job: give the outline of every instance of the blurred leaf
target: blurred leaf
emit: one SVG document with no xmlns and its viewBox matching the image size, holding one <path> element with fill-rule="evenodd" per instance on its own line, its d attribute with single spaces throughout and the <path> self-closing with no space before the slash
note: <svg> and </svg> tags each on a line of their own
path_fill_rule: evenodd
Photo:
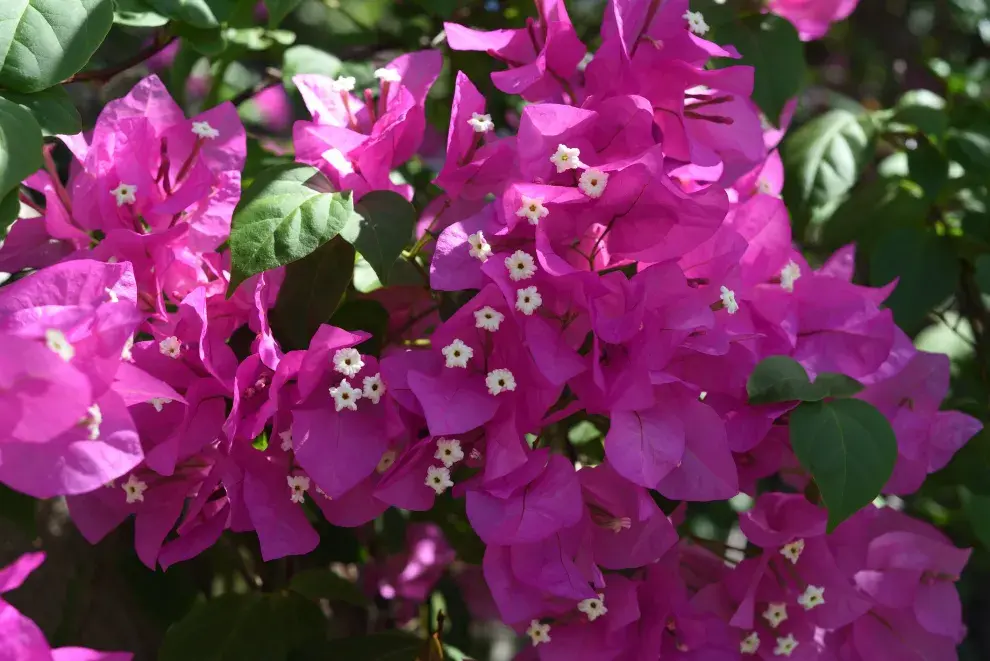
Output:
<svg viewBox="0 0 990 661">
<path fill-rule="evenodd" d="M 876 408 L 866 402 L 856 399 L 838 399 L 831 401 L 802 403 L 790 413 L 790 440 L 795 453 L 802 466 L 810 472 L 819 488 L 824 502 L 828 509 L 828 527 L 830 531 L 858 510 L 872 502 L 890 477 L 897 457 L 897 442 L 889 422 Z"/>
<path fill-rule="evenodd" d="M 862 384 L 846 375 L 826 372 L 817 375 L 814 383 L 811 382 L 804 367 L 790 357 L 780 355 L 768 357 L 756 365 L 747 382 L 747 391 L 750 404 L 763 404 L 796 401 L 816 402 L 829 397 L 847 397 L 855 394 L 863 388 Z"/>
<path fill-rule="evenodd" d="M 959 487 L 960 497 L 967 518 L 974 533 L 984 547 L 990 549 L 990 497 L 974 494 L 964 487 Z"/>
<path fill-rule="evenodd" d="M 898 101 L 894 109 L 893 121 L 916 127 L 921 133 L 933 136 L 940 136 L 947 130 L 949 123 L 949 118 L 945 110 L 945 99 L 931 91 L 923 89 L 907 91 Z"/>
<path fill-rule="evenodd" d="M 875 133 L 872 123 L 868 116 L 859 116 L 843 110 L 833 110 L 804 125 L 785 140 L 781 151 L 786 173 L 784 194 L 796 229 L 795 236 L 800 237 L 812 213 L 818 208 L 841 199 L 856 183 L 865 165 L 872 157 Z"/>
<path fill-rule="evenodd" d="M 380 282 L 387 285 L 394 264 L 411 237 L 416 220 L 416 212 L 412 205 L 396 192 L 382 190 L 368 193 L 355 206 L 356 213 L 340 231 L 341 236 L 353 245 L 360 254 L 367 260 L 378 276 Z"/>
<path fill-rule="evenodd" d="M 368 661 L 415 661 L 417 656 L 423 645 L 423 639 L 401 632 L 394 631 L 372 635 L 334 640 L 327 646 L 326 650 L 329 656 L 317 657 L 312 658 L 326 658 Z"/>
<path fill-rule="evenodd" d="M 72 135 L 82 131 L 82 125 L 80 115 L 64 87 L 56 86 L 45 90 L 31 94 L 23 94 L 12 92 L 4 92 L 0 95 L 30 111 L 42 130 L 43 135 L 48 136 L 59 134 Z"/>
<path fill-rule="evenodd" d="M 40 127 L 30 112 L 17 104 L 0 97 L 0 195 L 5 197 L 8 192 L 18 187 L 21 181 L 37 171 L 42 165 L 42 149 L 43 141 Z"/>
<path fill-rule="evenodd" d="M 250 27 L 246 28 L 228 28 L 224 33 L 227 41 L 253 51 L 264 51 L 277 44 L 287 46 L 295 42 L 296 36 L 293 32 L 285 30 L 266 29 L 261 27 Z"/>
<path fill-rule="evenodd" d="M 950 242 L 945 238 L 923 229 L 905 227 L 892 230 L 880 239 L 870 261 L 870 283 L 876 286 L 885 285 L 899 277 L 897 287 L 885 304 L 893 310 L 895 320 L 900 326 L 910 332 L 923 322 L 931 309 L 952 295 L 959 280 L 960 265 Z"/>
<path fill-rule="evenodd" d="M 345 330 L 356 331 L 361 330 L 371 333 L 372 337 L 360 345 L 362 353 L 379 356 L 383 347 L 387 330 L 389 314 L 379 301 L 360 299 L 347 301 L 337 309 L 330 319 L 331 324 Z"/>
<path fill-rule="evenodd" d="M 187 24 L 195 28 L 203 29 L 216 28 L 227 19 L 238 0 L 145 0 L 151 7 L 164 16 Z"/>
<path fill-rule="evenodd" d="M 946 146 L 949 156 L 963 166 L 967 173 L 982 176 L 990 175 L 990 136 L 973 131 L 966 130 L 960 131 L 950 130 L 947 139 Z"/>
<path fill-rule="evenodd" d="M 852 396 L 863 390 L 864 386 L 858 381 L 844 374 L 828 372 L 818 373 L 814 381 L 813 385 L 821 397 L 830 397 L 835 398 Z"/>
<path fill-rule="evenodd" d="M 114 23 L 130 27 L 159 27 L 168 24 L 168 18 L 152 10 L 151 6 L 144 0 L 115 0 L 116 8 L 114 15 Z"/>
<path fill-rule="evenodd" d="M 427 521 L 435 523 L 441 528 L 447 541 L 456 552 L 459 560 L 471 564 L 481 564 L 484 554 L 485 546 L 467 520 L 464 499 L 438 498 L 431 510 L 424 512 L 410 512 L 410 521 Z"/>
<path fill-rule="evenodd" d="M 335 56 L 308 45 L 296 45 L 287 49 L 283 57 L 283 84 L 289 93 L 295 92 L 296 88 L 292 80 L 293 76 L 304 73 L 320 74 L 331 77 L 339 76 L 341 69 L 341 60 Z"/>
<path fill-rule="evenodd" d="M 257 450 L 263 452 L 268 449 L 269 442 L 268 431 L 262 431 L 252 442 L 252 447 Z"/>
<path fill-rule="evenodd" d="M 180 23 L 174 27 L 176 33 L 182 38 L 182 42 L 190 46 L 199 53 L 208 57 L 215 57 L 226 51 L 227 45 L 223 32 L 219 27 L 209 28 L 199 28 L 188 24 Z"/>
<path fill-rule="evenodd" d="M 568 431 L 568 440 L 571 444 L 580 446 L 601 438 L 603 434 L 592 422 L 585 420 L 579 422 Z"/>
<path fill-rule="evenodd" d="M 40 91 L 57 84 L 82 69 L 106 37 L 114 20 L 114 0 L 5 0 L 0 6 L 0 87 L 27 93 Z"/>
<path fill-rule="evenodd" d="M 975 265 L 977 282 L 981 291 L 985 294 L 990 294 L 990 255 L 983 254 L 976 259 Z"/>
<path fill-rule="evenodd" d="M 20 207 L 19 195 L 20 191 L 19 187 L 15 187 L 0 199 L 0 241 L 4 238 L 10 225 L 18 218 Z"/>
<path fill-rule="evenodd" d="M 0 483 L 0 517 L 13 524 L 23 532 L 28 538 L 33 539 L 37 536 L 36 515 L 36 506 L 39 501 L 32 497 L 13 490 Z"/>
<path fill-rule="evenodd" d="M 857 252 L 871 254 L 877 242 L 894 229 L 901 227 L 923 228 L 929 207 L 919 192 L 910 190 L 900 182 L 879 179 L 857 187 L 847 200 L 843 202 L 823 225 L 814 229 L 821 234 L 819 240 L 825 249 L 832 251 L 852 242 L 857 242 Z"/>
<path fill-rule="evenodd" d="M 302 0 L 263 0 L 269 15 L 269 27 L 276 27 L 300 4 Z"/>
<path fill-rule="evenodd" d="M 926 196 L 930 200 L 935 200 L 948 180 L 949 174 L 949 160 L 923 135 L 919 135 L 916 140 L 917 144 L 915 148 L 907 152 L 907 156 L 910 178 L 920 185 Z"/>
<path fill-rule="evenodd" d="M 313 600 L 326 599 L 330 601 L 339 601 L 359 606 L 366 606 L 369 602 L 367 598 L 356 584 L 341 577 L 327 569 L 311 569 L 296 573 L 291 579 L 289 588 L 301 595 Z"/>
<path fill-rule="evenodd" d="M 335 237 L 304 258 L 289 264 L 286 268 L 286 275 L 270 317 L 273 331 L 284 350 L 305 349 L 321 324 L 328 322 L 340 304 L 350 282 L 355 255 L 354 248 L 340 237 Z"/>
</svg>

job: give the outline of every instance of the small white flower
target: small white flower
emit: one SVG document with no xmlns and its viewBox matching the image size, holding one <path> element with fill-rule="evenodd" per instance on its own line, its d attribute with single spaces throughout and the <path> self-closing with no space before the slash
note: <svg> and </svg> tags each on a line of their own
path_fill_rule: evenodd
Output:
<svg viewBox="0 0 990 661">
<path fill-rule="evenodd" d="M 376 468 L 376 473 L 382 474 L 386 472 L 394 463 L 397 457 L 397 451 L 389 449 L 383 454 Z"/>
<path fill-rule="evenodd" d="M 776 639 L 776 646 L 773 651 L 774 655 L 790 657 L 794 650 L 799 644 L 792 633 L 784 637 Z"/>
<path fill-rule="evenodd" d="M 798 561 L 805 547 L 805 541 L 801 538 L 783 546 L 778 552 L 793 564 L 797 564 Z"/>
<path fill-rule="evenodd" d="M 140 480 L 132 473 L 126 482 L 122 485 L 122 489 L 125 491 L 127 504 L 132 504 L 135 502 L 144 502 L 144 494 L 148 487 L 146 483 Z"/>
<path fill-rule="evenodd" d="M 388 68 L 379 68 L 374 71 L 374 77 L 383 82 L 396 83 L 401 81 L 401 74 L 396 70 Z"/>
<path fill-rule="evenodd" d="M 579 179 L 579 187 L 582 192 L 589 197 L 594 198 L 599 198 L 604 193 L 607 183 L 609 175 L 595 168 L 589 168 L 582 173 Z"/>
<path fill-rule="evenodd" d="M 122 360 L 130 362 L 133 361 L 132 351 L 134 343 L 134 335 L 128 337 L 121 351 L 121 356 Z"/>
<path fill-rule="evenodd" d="M 160 352 L 166 356 L 175 359 L 179 357 L 181 353 L 181 343 L 176 336 L 171 336 L 162 340 L 159 344 Z"/>
<path fill-rule="evenodd" d="M 797 601 L 806 611 L 812 609 L 825 603 L 824 596 L 823 597 L 825 588 L 820 586 L 808 585 L 803 594 L 798 597 Z"/>
<path fill-rule="evenodd" d="M 353 164 L 339 148 L 332 148 L 325 151 L 321 154 L 322 158 L 328 162 L 333 168 L 337 170 L 340 175 L 344 176 L 352 174 L 355 172 Z"/>
<path fill-rule="evenodd" d="M 113 488 L 117 485 L 115 485 L 115 480 L 110 480 L 110 481 L 104 484 L 104 488 Z"/>
<path fill-rule="evenodd" d="M 425 484 L 431 488 L 439 495 L 445 492 L 448 488 L 454 486 L 450 476 L 450 472 L 448 468 L 444 467 L 430 466 L 428 469 Z"/>
<path fill-rule="evenodd" d="M 333 363 L 336 371 L 343 374 L 347 377 L 352 377 L 358 373 L 364 367 L 364 363 L 359 352 L 353 348 L 345 348 L 336 350 L 333 357 Z"/>
<path fill-rule="evenodd" d="M 192 124 L 192 131 L 197 137 L 207 139 L 215 139 L 219 137 L 220 133 L 217 129 L 213 128 L 208 122 L 204 121 L 198 122 L 194 121 Z"/>
<path fill-rule="evenodd" d="M 474 312 L 476 323 L 476 327 L 490 332 L 494 332 L 498 330 L 502 321 L 504 320 L 504 315 L 488 305 Z"/>
<path fill-rule="evenodd" d="M 599 617 L 606 614 L 608 611 L 604 604 L 604 594 L 598 593 L 596 598 L 589 598 L 579 602 L 577 607 L 579 611 L 586 614 L 589 621 L 594 621 Z"/>
<path fill-rule="evenodd" d="M 455 338 L 451 343 L 442 349 L 442 353 L 445 357 L 446 361 L 446 367 L 451 368 L 466 368 L 469 360 L 473 357 L 473 349 L 462 341 Z"/>
<path fill-rule="evenodd" d="M 514 391 L 516 387 L 516 382 L 512 373 L 507 369 L 495 369 L 488 373 L 486 377 L 486 385 L 491 395 L 498 395 L 505 391 Z"/>
<path fill-rule="evenodd" d="M 65 361 L 69 361 L 74 357 L 75 353 L 74 347 L 67 341 L 63 333 L 56 329 L 48 329 L 45 333 L 45 339 L 47 347 Z"/>
<path fill-rule="evenodd" d="M 769 194 L 773 193 L 771 184 L 765 179 L 761 178 L 758 179 L 756 188 L 759 193 L 765 194 Z"/>
<path fill-rule="evenodd" d="M 119 301 L 118 294 L 117 296 L 116 292 L 109 288 L 105 288 L 105 292 L 108 296 L 109 303 L 118 303 Z"/>
<path fill-rule="evenodd" d="M 801 276 L 801 270 L 799 265 L 791 259 L 780 272 L 781 287 L 786 291 L 793 292 L 794 284 Z"/>
<path fill-rule="evenodd" d="M 541 624 L 539 620 L 533 619 L 526 633 L 530 638 L 534 647 L 538 645 L 551 642 L 550 631 L 550 624 Z"/>
<path fill-rule="evenodd" d="M 363 382 L 363 396 L 374 404 L 378 404 L 381 398 L 386 391 L 386 387 L 379 373 L 374 374 L 376 375 L 364 377 Z"/>
<path fill-rule="evenodd" d="M 720 299 L 728 314 L 735 314 L 740 309 L 736 301 L 734 291 L 729 289 L 724 285 L 720 287 Z"/>
<path fill-rule="evenodd" d="M 464 454 L 461 448 L 460 440 L 456 439 L 451 439 L 441 438 L 437 440 L 437 448 L 434 458 L 442 461 L 445 466 L 449 468 L 458 462 L 464 459 Z"/>
<path fill-rule="evenodd" d="M 340 412 L 344 408 L 354 411 L 357 411 L 357 402 L 362 396 L 362 391 L 352 387 L 345 377 L 337 387 L 330 387 L 329 392 L 334 399 L 336 412 Z"/>
<path fill-rule="evenodd" d="M 467 120 L 475 133 L 486 133 L 492 131 L 495 127 L 490 114 L 480 114 L 473 111 L 471 119 Z"/>
<path fill-rule="evenodd" d="M 521 200 L 521 205 L 516 212 L 516 216 L 527 218 L 530 224 L 537 225 L 540 219 L 545 218 L 550 212 L 543 204 L 544 197 L 539 197 L 531 198 L 523 194 Z"/>
<path fill-rule="evenodd" d="M 103 420 L 102 412 L 99 406 L 95 403 L 87 409 L 87 415 L 80 420 L 79 424 L 88 430 L 90 440 L 97 440 L 100 435 L 100 426 Z"/>
<path fill-rule="evenodd" d="M 530 286 L 517 291 L 516 309 L 528 316 L 533 314 L 542 304 L 542 297 L 535 286 Z"/>
<path fill-rule="evenodd" d="M 753 631 L 745 638 L 740 643 L 740 652 L 744 654 L 754 654 L 758 651 L 760 644 L 759 636 L 757 632 Z"/>
<path fill-rule="evenodd" d="M 632 521 L 630 517 L 621 517 L 617 518 L 612 518 L 604 523 L 604 527 L 611 530 L 617 534 L 624 530 L 631 529 Z"/>
<path fill-rule="evenodd" d="M 310 478 L 305 476 L 290 476 L 287 476 L 288 485 L 292 491 L 290 498 L 292 503 L 303 503 L 305 499 L 305 493 L 310 487 Z"/>
<path fill-rule="evenodd" d="M 691 32 L 700 36 L 704 35 L 709 31 L 709 27 L 704 18 L 701 12 L 691 11 L 689 10 L 681 17 L 688 21 L 688 27 Z"/>
<path fill-rule="evenodd" d="M 172 399 L 162 397 L 160 398 L 152 398 L 147 402 L 154 407 L 157 412 L 162 412 L 164 405 L 172 403 Z"/>
<path fill-rule="evenodd" d="M 518 281 L 528 279 L 534 275 L 537 269 L 533 256 L 521 250 L 518 250 L 504 260 L 505 265 L 508 271 L 510 279 L 514 281 Z"/>
<path fill-rule="evenodd" d="M 491 247 L 486 240 L 482 231 L 479 231 L 468 236 L 468 242 L 470 247 L 469 252 L 471 256 L 483 262 L 487 261 L 492 252 Z"/>
<path fill-rule="evenodd" d="M 292 434 L 291 430 L 287 430 L 279 433 L 279 437 L 281 441 L 280 447 L 282 451 L 288 452 L 293 449 L 293 441 Z"/>
<path fill-rule="evenodd" d="M 555 153 L 551 156 L 550 160 L 556 167 L 557 173 L 561 173 L 569 170 L 576 169 L 582 166 L 580 159 L 580 150 L 577 148 L 570 148 L 560 143 Z"/>
<path fill-rule="evenodd" d="M 776 628 L 783 622 L 788 619 L 788 617 L 785 603 L 769 603 L 766 611 L 761 614 L 768 622 L 772 628 Z"/>
<path fill-rule="evenodd" d="M 136 201 L 137 186 L 132 184 L 120 183 L 117 188 L 111 190 L 111 194 L 115 196 L 117 206 L 120 207 L 126 204 L 134 204 Z"/>
<path fill-rule="evenodd" d="M 346 76 L 340 76 L 331 82 L 331 89 L 336 92 L 344 93 L 354 91 L 356 84 L 356 80 L 354 77 Z"/>
</svg>

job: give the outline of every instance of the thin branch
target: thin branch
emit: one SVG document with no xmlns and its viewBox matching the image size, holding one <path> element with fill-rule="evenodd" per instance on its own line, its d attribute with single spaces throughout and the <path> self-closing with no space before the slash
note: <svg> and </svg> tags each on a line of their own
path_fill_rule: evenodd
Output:
<svg viewBox="0 0 990 661">
<path fill-rule="evenodd" d="M 179 37 L 173 36 L 163 40 L 164 33 L 160 33 L 153 43 L 130 58 L 115 66 L 101 69 L 79 72 L 61 82 L 65 84 L 89 81 L 95 81 L 106 82 L 118 74 L 146 61 L 166 48 Z"/>
</svg>

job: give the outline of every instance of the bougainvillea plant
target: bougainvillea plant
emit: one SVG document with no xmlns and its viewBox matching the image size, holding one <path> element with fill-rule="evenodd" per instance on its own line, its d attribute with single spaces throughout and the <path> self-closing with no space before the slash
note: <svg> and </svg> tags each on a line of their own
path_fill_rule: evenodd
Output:
<svg viewBox="0 0 990 661">
<path fill-rule="evenodd" d="M 0 375 L 0 483 L 37 499 L 63 498 L 72 524 L 93 545 L 125 525 L 147 570 L 168 571 L 224 545 L 242 546 L 243 586 L 211 596 L 168 630 L 161 659 L 265 658 L 458 659 L 455 606 L 430 597 L 453 579 L 470 615 L 513 630 L 522 660 L 949 660 L 966 634 L 956 585 L 971 552 L 895 504 L 914 493 L 983 427 L 977 417 L 941 407 L 950 386 L 950 357 L 917 349 L 888 302 L 898 285 L 858 279 L 854 243 L 828 253 L 802 250 L 805 229 L 829 181 L 854 183 L 863 159 L 833 156 L 817 169 L 785 172 L 778 147 L 793 118 L 801 80 L 763 51 L 785 58 L 850 14 L 856 0 L 776 0 L 733 19 L 718 2 L 709 14 L 683 0 L 612 0 L 600 7 L 599 31 L 578 34 L 563 0 L 537 0 L 528 19 L 492 31 L 451 19 L 435 41 L 358 69 L 278 71 L 230 102 L 217 85 L 149 74 L 124 87 L 83 131 L 65 88 L 108 79 L 134 65 L 187 67 L 214 48 L 228 48 L 208 75 L 220 80 L 238 57 L 288 39 L 276 26 L 299 2 L 129 2 L 17 0 L 0 20 L 0 195 L 7 229 L 0 253 Z M 124 659 L 130 655 L 51 646 L 32 620 L 0 600 L 0 659 Z M 125 26 L 161 28 L 135 59 L 109 71 L 82 69 L 115 18 Z M 0 593 L 17 588 L 45 556 L 30 553 L 0 573 Z M 888 118 L 875 113 L 828 130 L 868 142 Z M 490 81 L 450 65 L 467 50 L 492 62 Z M 342 529 L 362 546 L 351 564 L 329 564 Z M 726 536 L 699 524 L 710 503 L 731 514 Z M 292 140 L 260 139 L 242 120 L 249 99 L 260 123 Z M 818 143 L 784 149 L 785 162 L 850 146 Z M 298 96 L 309 113 L 289 126 L 285 89 Z M 431 88 L 449 86 L 443 138 Z"/>
</svg>

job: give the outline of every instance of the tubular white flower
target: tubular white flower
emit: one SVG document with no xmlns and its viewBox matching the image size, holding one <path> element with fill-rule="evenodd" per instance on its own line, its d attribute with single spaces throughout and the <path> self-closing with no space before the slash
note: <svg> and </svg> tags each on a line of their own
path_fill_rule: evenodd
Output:
<svg viewBox="0 0 990 661">
<path fill-rule="evenodd" d="M 125 493 L 127 504 L 131 504 L 144 501 L 144 493 L 147 489 L 148 485 L 139 479 L 132 473 L 126 482 L 121 486 Z"/>
<path fill-rule="evenodd" d="M 354 77 L 346 76 L 340 76 L 331 82 L 331 89 L 336 92 L 344 93 L 354 91 L 356 84 L 356 80 Z"/>
<path fill-rule="evenodd" d="M 438 438 L 437 441 L 437 450 L 433 458 L 442 461 L 445 466 L 449 468 L 458 462 L 464 459 L 464 454 L 459 439 Z"/>
<path fill-rule="evenodd" d="M 549 624 L 541 624 L 539 620 L 533 619 L 526 633 L 529 637 L 534 647 L 538 645 L 551 642 L 550 629 L 551 628 Z"/>
<path fill-rule="evenodd" d="M 549 211 L 543 204 L 544 197 L 537 197 L 531 198 L 525 195 L 521 195 L 521 205 L 515 212 L 516 216 L 521 217 L 525 217 L 531 225 L 537 225 L 541 219 L 549 215 Z"/>
<path fill-rule="evenodd" d="M 383 454 L 376 468 L 376 472 L 379 474 L 385 473 L 394 463 L 397 456 L 397 451 L 390 449 Z"/>
<path fill-rule="evenodd" d="M 799 644 L 792 632 L 785 637 L 780 637 L 776 639 L 776 646 L 773 651 L 774 655 L 790 657 Z"/>
<path fill-rule="evenodd" d="M 68 362 L 75 356 L 75 349 L 67 340 L 62 332 L 56 329 L 48 329 L 45 333 L 46 346 L 64 360 Z"/>
<path fill-rule="evenodd" d="M 798 539 L 783 546 L 778 552 L 793 564 L 797 564 L 798 561 L 805 547 L 805 543 L 804 539 Z"/>
<path fill-rule="evenodd" d="M 341 380 L 340 384 L 336 387 L 330 387 L 329 392 L 334 400 L 336 412 L 339 412 L 345 408 L 353 411 L 357 411 L 357 402 L 362 396 L 362 391 L 352 387 L 346 378 Z"/>
<path fill-rule="evenodd" d="M 279 437 L 281 441 L 280 446 L 281 450 L 287 452 L 291 451 L 293 448 L 293 439 L 291 430 L 287 430 L 279 433 Z"/>
<path fill-rule="evenodd" d="M 510 279 L 514 281 L 529 279 L 536 273 L 537 269 L 533 256 L 521 250 L 518 250 L 504 260 L 505 265 L 508 271 Z"/>
<path fill-rule="evenodd" d="M 134 343 L 134 336 L 132 335 L 126 340 L 121 352 L 121 356 L 122 360 L 129 362 L 133 361 L 132 351 Z"/>
<path fill-rule="evenodd" d="M 533 314 L 542 304 L 543 300 L 535 285 L 517 290 L 517 294 L 516 309 L 528 316 Z"/>
<path fill-rule="evenodd" d="M 126 204 L 134 204 L 136 201 L 137 186 L 132 184 L 120 183 L 117 188 L 110 191 L 111 193 L 115 197 L 117 206 L 120 207 Z"/>
<path fill-rule="evenodd" d="M 162 412 L 164 405 L 172 403 L 173 399 L 167 398 L 162 397 L 160 398 L 152 398 L 147 402 L 154 407 L 157 412 Z"/>
<path fill-rule="evenodd" d="M 825 588 L 820 586 L 808 585 L 804 592 L 798 597 L 797 602 L 807 611 L 824 604 L 825 603 L 824 594 Z"/>
<path fill-rule="evenodd" d="M 594 198 L 599 198 L 605 191 L 609 175 L 602 171 L 595 168 L 589 168 L 582 173 L 579 179 L 579 187 L 582 192 L 589 197 Z"/>
<path fill-rule="evenodd" d="M 305 476 L 290 476 L 286 478 L 291 491 L 290 500 L 294 503 L 303 503 L 305 500 L 305 493 L 309 490 L 311 481 L 309 477 Z"/>
<path fill-rule="evenodd" d="M 495 127 L 490 114 L 480 114 L 473 111 L 471 119 L 466 120 L 476 133 L 486 133 L 494 130 Z"/>
<path fill-rule="evenodd" d="M 762 615 L 767 621 L 771 627 L 775 629 L 783 622 L 788 619 L 787 611 L 785 603 L 769 603 L 767 610 L 762 613 Z"/>
<path fill-rule="evenodd" d="M 791 259 L 783 268 L 780 273 L 781 287 L 786 291 L 793 292 L 795 282 L 801 277 L 801 270 L 799 265 Z"/>
<path fill-rule="evenodd" d="M 95 440 L 99 438 L 100 434 L 100 426 L 103 420 L 102 412 L 99 406 L 95 403 L 87 408 L 87 414 L 80 420 L 79 424 L 87 429 L 90 440 Z"/>
<path fill-rule="evenodd" d="M 605 615 L 608 611 L 604 604 L 604 593 L 598 593 L 596 598 L 590 598 L 580 601 L 577 607 L 579 611 L 587 615 L 589 621 L 594 621 L 599 617 Z"/>
<path fill-rule="evenodd" d="M 117 293 L 110 288 L 105 288 L 105 292 L 108 297 L 108 301 L 111 303 L 118 303 L 119 299 Z"/>
<path fill-rule="evenodd" d="M 401 74 L 394 69 L 382 67 L 384 68 L 379 68 L 374 71 L 374 77 L 382 82 L 395 83 L 401 82 Z"/>
<path fill-rule="evenodd" d="M 468 242 L 470 247 L 469 254 L 480 261 L 485 262 L 492 253 L 491 247 L 486 240 L 482 231 L 479 231 L 468 236 Z"/>
<path fill-rule="evenodd" d="M 428 469 L 425 484 L 434 490 L 438 496 L 454 485 L 450 476 L 450 470 L 445 467 L 431 466 Z"/>
<path fill-rule="evenodd" d="M 176 359 L 181 355 L 181 343 L 176 336 L 170 336 L 159 342 L 160 352 L 164 355 L 171 358 Z"/>
<path fill-rule="evenodd" d="M 688 10 L 682 17 L 688 22 L 688 27 L 691 32 L 697 35 L 701 36 L 705 35 L 709 31 L 709 27 L 704 18 L 701 12 L 693 11 Z"/>
<path fill-rule="evenodd" d="M 501 323 L 504 319 L 504 315 L 488 305 L 474 312 L 476 323 L 476 327 L 491 332 L 498 331 Z"/>
<path fill-rule="evenodd" d="M 386 391 L 386 387 L 379 373 L 374 374 L 376 375 L 364 377 L 363 382 L 363 396 L 374 404 L 378 404 L 381 398 Z"/>
<path fill-rule="evenodd" d="M 215 139 L 219 137 L 220 133 L 217 129 L 213 128 L 207 121 L 194 121 L 192 124 L 192 131 L 197 137 L 205 139 Z"/>
<path fill-rule="evenodd" d="M 570 170 L 579 168 L 583 165 L 580 160 L 580 150 L 577 148 L 570 148 L 563 144 L 559 144 L 557 150 L 550 158 L 551 161 L 556 167 L 557 174 Z"/>
<path fill-rule="evenodd" d="M 758 651 L 760 644 L 760 639 L 757 632 L 753 631 L 740 642 L 740 652 L 744 654 L 754 654 Z"/>
<path fill-rule="evenodd" d="M 735 314 L 739 309 L 738 303 L 736 301 L 734 291 L 729 289 L 724 285 L 720 287 L 720 298 L 728 314 Z"/>
<path fill-rule="evenodd" d="M 442 354 L 445 356 L 447 368 L 466 368 L 469 360 L 473 357 L 473 349 L 469 346 L 459 339 L 455 338 L 451 343 L 442 349 Z"/>
<path fill-rule="evenodd" d="M 505 391 L 514 391 L 516 387 L 516 382 L 514 376 L 510 370 L 506 369 L 496 369 L 489 372 L 486 377 L 486 385 L 491 395 L 496 396 Z"/>
<path fill-rule="evenodd" d="M 353 348 L 343 348 L 335 351 L 333 358 L 334 369 L 347 377 L 353 377 L 364 367 L 364 363 L 359 352 Z"/>
</svg>

